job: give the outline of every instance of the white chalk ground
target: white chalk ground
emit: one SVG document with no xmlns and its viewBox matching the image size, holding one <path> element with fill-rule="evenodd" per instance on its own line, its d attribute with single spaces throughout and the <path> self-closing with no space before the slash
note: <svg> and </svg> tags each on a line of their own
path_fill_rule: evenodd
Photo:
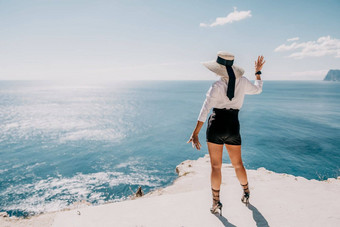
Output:
<svg viewBox="0 0 340 227">
<path fill-rule="evenodd" d="M 98 227 L 105 226 L 132 226 L 145 227 L 160 226 L 197 227 L 202 226 L 206 227 L 231 226 L 285 226 L 323 226 L 340 226 L 340 176 L 337 180 L 331 178 L 326 181 L 308 180 L 304 178 L 285 174 L 274 173 L 263 168 L 256 170 L 247 170 L 250 188 L 250 204 L 247 208 L 241 201 L 242 189 L 237 179 L 233 167 L 228 164 L 223 164 L 222 169 L 221 201 L 223 205 L 223 216 L 211 214 L 209 210 L 212 202 L 210 184 L 210 163 L 209 156 L 207 155 L 197 160 L 187 160 L 177 166 L 179 177 L 171 186 L 158 190 L 136 199 L 96 206 L 84 206 L 70 210 L 44 214 L 27 219 L 0 218 L 0 226 L 55 226 L 62 227 L 75 226 L 79 227 L 94 226 Z"/>
</svg>

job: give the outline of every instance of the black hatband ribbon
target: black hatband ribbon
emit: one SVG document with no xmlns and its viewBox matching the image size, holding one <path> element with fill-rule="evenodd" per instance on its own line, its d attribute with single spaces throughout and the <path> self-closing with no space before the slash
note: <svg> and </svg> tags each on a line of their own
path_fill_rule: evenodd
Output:
<svg viewBox="0 0 340 227">
<path fill-rule="evenodd" d="M 227 60 L 220 57 L 218 57 L 216 61 L 218 63 L 225 66 L 232 66 L 234 61 L 235 60 Z"/>
<path fill-rule="evenodd" d="M 218 57 L 216 61 L 218 63 L 225 66 L 229 77 L 229 79 L 227 91 L 227 96 L 231 101 L 234 96 L 235 84 L 235 82 L 236 78 L 233 70 L 231 66 L 233 65 L 234 60 L 228 60 Z"/>
</svg>

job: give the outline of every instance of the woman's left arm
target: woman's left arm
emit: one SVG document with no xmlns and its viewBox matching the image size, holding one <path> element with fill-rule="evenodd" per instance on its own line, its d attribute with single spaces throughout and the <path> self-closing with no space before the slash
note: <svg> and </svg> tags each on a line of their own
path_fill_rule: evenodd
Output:
<svg viewBox="0 0 340 227">
<path fill-rule="evenodd" d="M 198 135 L 205 121 L 210 110 L 216 103 L 217 102 L 220 90 L 218 84 L 214 83 L 210 88 L 206 94 L 206 98 L 202 106 L 200 113 L 198 117 L 196 126 L 188 142 L 186 143 L 188 143 L 192 142 L 192 146 L 198 150 L 200 150 L 201 146 Z"/>
<path fill-rule="evenodd" d="M 200 144 L 198 136 L 201 129 L 204 123 L 205 122 L 199 121 L 198 120 L 195 128 L 188 142 L 186 143 L 188 143 L 192 142 L 192 146 L 198 150 L 200 150 L 201 146 L 201 144 Z"/>
</svg>

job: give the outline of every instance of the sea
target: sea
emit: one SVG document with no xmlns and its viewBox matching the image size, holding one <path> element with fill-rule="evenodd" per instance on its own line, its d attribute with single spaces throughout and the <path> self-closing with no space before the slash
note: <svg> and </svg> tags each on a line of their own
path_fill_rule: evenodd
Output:
<svg viewBox="0 0 340 227">
<path fill-rule="evenodd" d="M 196 124 L 198 115 L 208 90 L 214 81 L 120 81 L 84 83 L 53 81 L 0 81 L 0 212 L 6 212 L 11 216 L 27 216 L 64 209 L 80 202 L 90 203 L 95 205 L 128 199 L 141 186 L 144 193 L 170 185 L 177 177 L 176 166 L 186 159 L 194 160 L 209 153 L 205 142 L 206 122 L 200 132 L 201 150 L 195 150 L 187 142 Z M 338 177 L 340 173 L 340 83 L 325 81 L 264 81 L 262 94 L 256 95 L 247 95 L 239 113 L 242 141 L 242 158 L 246 169 L 256 169 L 262 167 L 272 171 L 319 180 Z M 224 148 L 223 163 L 231 163 L 228 154 Z"/>
</svg>

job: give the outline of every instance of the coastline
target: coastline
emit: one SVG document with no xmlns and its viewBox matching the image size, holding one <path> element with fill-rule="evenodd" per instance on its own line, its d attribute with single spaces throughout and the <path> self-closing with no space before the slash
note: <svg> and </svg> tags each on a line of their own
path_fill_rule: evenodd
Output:
<svg viewBox="0 0 340 227">
<path fill-rule="evenodd" d="M 178 176 L 170 186 L 152 191 L 139 198 L 133 198 L 123 201 L 94 206 L 83 203 L 75 204 L 71 209 L 37 215 L 28 218 L 0 217 L 0 226 L 322 226 L 340 226 L 340 199 L 338 195 L 340 191 L 340 176 L 336 179 L 332 178 L 322 181 L 312 180 L 283 173 L 277 173 L 261 168 L 254 170 L 247 170 L 251 194 L 250 199 L 250 204 L 247 208 L 240 200 L 242 191 L 231 164 L 223 163 L 222 169 L 221 201 L 223 205 L 223 216 L 212 215 L 209 210 L 211 203 L 210 174 L 210 165 L 209 154 L 196 160 L 187 160 L 177 165 L 176 170 Z"/>
</svg>

